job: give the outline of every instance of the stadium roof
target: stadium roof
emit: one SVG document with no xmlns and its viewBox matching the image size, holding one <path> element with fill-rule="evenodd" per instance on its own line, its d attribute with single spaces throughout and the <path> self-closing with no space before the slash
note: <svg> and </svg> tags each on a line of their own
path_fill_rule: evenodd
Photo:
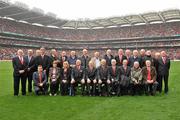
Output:
<svg viewBox="0 0 180 120">
<path fill-rule="evenodd" d="M 54 27 L 64 29 L 91 29 L 108 28 L 113 27 L 130 26 L 142 24 L 149 24 L 156 23 L 161 22 L 159 23 L 164 23 L 177 20 L 180 21 L 180 10 L 178 9 L 173 9 L 160 12 L 155 12 L 140 14 L 136 15 L 132 15 L 117 17 L 106 18 L 102 19 L 86 20 L 68 20 L 57 18 L 56 14 L 50 13 L 45 14 L 44 11 L 38 8 L 29 9 L 29 8 L 26 4 L 18 2 L 16 2 L 13 4 L 9 2 L 7 1 L 9 0 L 0 0 L 0 15 L 2 18 L 6 18 L 13 19 L 20 22 L 29 23 L 34 25 L 38 25 L 50 27 Z"/>
</svg>

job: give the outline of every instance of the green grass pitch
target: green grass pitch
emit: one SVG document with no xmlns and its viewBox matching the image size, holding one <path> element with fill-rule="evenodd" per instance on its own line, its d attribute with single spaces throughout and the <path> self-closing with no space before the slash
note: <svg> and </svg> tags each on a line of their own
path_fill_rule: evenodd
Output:
<svg viewBox="0 0 180 120">
<path fill-rule="evenodd" d="M 158 94 L 155 96 L 138 96 L 108 97 L 82 97 L 78 95 L 74 97 L 66 96 L 65 97 L 59 96 L 54 97 L 46 96 L 38 96 L 31 95 L 15 97 L 13 95 L 13 90 L 12 67 L 11 62 L 0 62 L 0 120 L 180 120 L 180 62 L 172 62 L 171 65 L 170 75 L 169 82 L 169 93 L 167 96 L 163 94 L 162 95 Z"/>
</svg>

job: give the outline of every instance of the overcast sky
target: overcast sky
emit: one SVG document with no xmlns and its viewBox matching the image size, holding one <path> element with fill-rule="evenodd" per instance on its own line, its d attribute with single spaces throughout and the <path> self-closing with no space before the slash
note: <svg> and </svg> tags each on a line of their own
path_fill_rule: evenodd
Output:
<svg viewBox="0 0 180 120">
<path fill-rule="evenodd" d="M 56 14 L 59 18 L 71 20 L 88 19 L 104 18 L 108 17 L 121 16 L 135 14 L 139 14 L 148 12 L 161 11 L 171 9 L 180 9 L 180 0 L 9 0 L 13 2 L 15 1 L 19 1 L 27 4 L 30 8 L 35 7 L 43 9 L 45 12 L 51 12 Z"/>
</svg>

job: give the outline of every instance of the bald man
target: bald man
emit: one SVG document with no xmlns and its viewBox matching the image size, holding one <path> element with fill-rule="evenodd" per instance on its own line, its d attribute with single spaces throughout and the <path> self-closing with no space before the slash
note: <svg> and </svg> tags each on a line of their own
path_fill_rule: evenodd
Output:
<svg viewBox="0 0 180 120">
<path fill-rule="evenodd" d="M 21 80 L 21 84 L 22 90 L 21 88 L 22 92 L 22 95 L 26 95 L 26 82 L 27 72 L 28 64 L 25 57 L 22 55 L 24 54 L 22 50 L 20 48 L 17 52 L 17 56 L 12 59 L 13 68 L 14 70 L 13 74 L 14 82 L 14 96 L 18 96 L 19 94 L 19 85 Z"/>
</svg>

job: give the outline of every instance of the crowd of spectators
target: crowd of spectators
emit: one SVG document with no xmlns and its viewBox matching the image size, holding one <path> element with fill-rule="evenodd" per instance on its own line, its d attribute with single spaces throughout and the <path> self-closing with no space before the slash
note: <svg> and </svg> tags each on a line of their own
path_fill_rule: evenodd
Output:
<svg viewBox="0 0 180 120">
<path fill-rule="evenodd" d="M 167 36 L 180 35 L 180 22 L 158 23 L 160 24 L 139 25 L 135 26 L 117 27 L 113 28 L 93 29 L 62 29 L 45 27 L 32 25 L 24 23 L 22 23 L 10 20 L 0 18 L 0 31 L 17 33 L 22 34 L 38 37 L 55 38 L 71 40 L 93 40 L 112 39 L 124 38 L 141 37 L 147 37 L 162 36 L 160 37 Z"/>
</svg>

